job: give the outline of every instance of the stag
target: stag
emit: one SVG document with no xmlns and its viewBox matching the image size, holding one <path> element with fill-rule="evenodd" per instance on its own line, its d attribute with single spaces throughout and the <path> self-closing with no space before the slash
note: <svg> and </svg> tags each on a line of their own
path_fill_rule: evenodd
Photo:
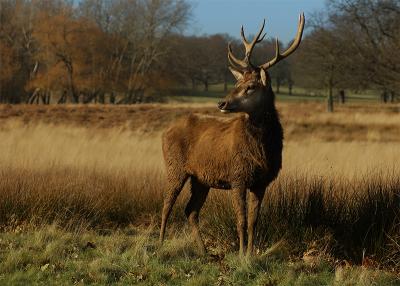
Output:
<svg viewBox="0 0 400 286">
<path fill-rule="evenodd" d="M 282 161 L 283 131 L 275 105 L 275 96 L 271 86 L 271 80 L 267 70 L 295 51 L 300 44 L 304 27 L 304 14 L 300 14 L 297 35 L 289 48 L 281 54 L 278 39 L 276 39 L 276 53 L 273 59 L 259 66 L 253 64 L 250 59 L 254 47 L 264 39 L 263 31 L 265 19 L 260 30 L 251 42 L 247 40 L 242 26 L 241 35 L 245 50 L 245 56 L 243 60 L 237 58 L 233 55 L 231 45 L 228 45 L 228 58 L 230 65 L 230 69 L 237 81 L 233 90 L 226 96 L 225 100 L 218 103 L 219 111 L 226 113 L 239 113 L 239 115 L 229 119 L 210 117 L 204 117 L 192 114 L 175 122 L 163 133 L 162 140 L 163 153 L 166 166 L 167 182 L 167 189 L 164 198 L 160 236 L 160 242 L 163 242 L 168 218 L 174 204 L 186 181 L 190 178 L 191 184 L 191 196 L 185 210 L 192 233 L 201 253 L 205 254 L 206 250 L 199 229 L 199 213 L 211 188 L 231 190 L 233 198 L 233 205 L 236 217 L 239 240 L 239 254 L 244 256 L 245 246 L 245 233 L 247 224 L 247 254 L 252 254 L 255 231 L 255 227 L 261 204 L 267 187 L 277 176 L 281 168 Z M 247 221 L 246 223 L 246 200 L 248 190 Z"/>
</svg>

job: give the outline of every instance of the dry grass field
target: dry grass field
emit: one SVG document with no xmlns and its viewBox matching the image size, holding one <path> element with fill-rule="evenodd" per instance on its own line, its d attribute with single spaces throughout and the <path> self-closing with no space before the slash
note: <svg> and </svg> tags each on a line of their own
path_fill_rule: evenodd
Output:
<svg viewBox="0 0 400 286">
<path fill-rule="evenodd" d="M 187 284 L 194 285 L 355 285 L 399 285 L 400 270 L 400 105 L 354 104 L 339 106 L 334 114 L 325 113 L 323 103 L 278 103 L 285 132 L 284 160 L 282 172 L 267 192 L 258 226 L 257 244 L 259 255 L 243 263 L 234 255 L 237 247 L 234 219 L 228 191 L 212 190 L 201 214 L 201 222 L 210 256 L 206 258 L 198 257 L 187 235 L 183 210 L 188 195 L 185 189 L 174 210 L 166 245 L 160 248 L 156 242 L 163 193 L 164 175 L 160 139 L 161 131 L 175 118 L 193 112 L 221 116 L 212 104 L 178 104 L 123 106 L 0 106 L 0 284 L 23 284 L 27 281 L 35 281 L 40 284 L 55 280 L 59 284 L 105 284 L 115 282 L 122 284 L 165 285 Z"/>
</svg>

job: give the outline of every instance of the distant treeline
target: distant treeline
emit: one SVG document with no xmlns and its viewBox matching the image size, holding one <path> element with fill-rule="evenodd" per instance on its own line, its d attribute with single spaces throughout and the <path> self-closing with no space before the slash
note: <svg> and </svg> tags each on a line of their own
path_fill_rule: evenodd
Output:
<svg viewBox="0 0 400 286">
<path fill-rule="evenodd" d="M 77 4 L 70 0 L 0 0 L 0 103 L 87 103 L 91 102 L 106 103 L 137 103 L 151 100 L 180 88 L 202 86 L 206 91 L 210 84 L 222 83 L 227 89 L 227 84 L 233 80 L 227 68 L 227 44 L 232 41 L 235 53 L 243 52 L 240 40 L 222 34 L 203 36 L 186 36 L 182 33 L 189 24 L 191 5 L 185 0 L 82 0 Z M 327 6 L 326 12 L 305 17 L 307 31 L 299 50 L 291 57 L 271 69 L 271 77 L 277 89 L 284 84 L 288 86 L 290 94 L 294 85 L 306 88 L 327 89 L 328 99 L 332 99 L 334 91 L 348 89 L 357 90 L 372 89 L 383 95 L 383 100 L 395 100 L 396 93 L 400 86 L 400 2 L 395 0 L 380 1 L 376 0 L 332 0 Z M 254 50 L 254 62 L 262 63 L 275 54 L 275 40 L 266 40 Z"/>
</svg>

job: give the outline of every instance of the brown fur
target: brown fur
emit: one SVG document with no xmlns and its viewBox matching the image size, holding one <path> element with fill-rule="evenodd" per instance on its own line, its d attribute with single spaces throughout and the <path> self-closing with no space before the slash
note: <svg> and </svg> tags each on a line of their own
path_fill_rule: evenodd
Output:
<svg viewBox="0 0 400 286">
<path fill-rule="evenodd" d="M 274 95 L 269 82 L 267 86 L 262 85 L 258 71 L 245 73 L 243 79 L 239 80 L 235 88 L 220 105 L 221 111 L 245 112 L 229 120 L 191 115 L 177 121 L 163 134 L 162 143 L 164 157 L 166 165 L 168 187 L 165 195 L 160 236 L 161 243 L 163 241 L 167 221 L 173 205 L 187 179 L 191 177 L 191 197 L 185 211 L 192 229 L 194 237 L 202 253 L 206 251 L 199 232 L 198 223 L 199 213 L 210 188 L 229 189 L 233 190 L 233 203 L 237 219 L 237 225 L 240 242 L 240 253 L 244 252 L 244 241 L 246 222 L 246 192 L 249 188 L 247 223 L 248 227 L 248 243 L 247 252 L 251 253 L 253 246 L 254 230 L 261 202 L 266 188 L 277 175 L 281 167 L 283 132 L 274 103 Z M 248 88 L 252 88 L 251 93 L 247 94 Z"/>
</svg>

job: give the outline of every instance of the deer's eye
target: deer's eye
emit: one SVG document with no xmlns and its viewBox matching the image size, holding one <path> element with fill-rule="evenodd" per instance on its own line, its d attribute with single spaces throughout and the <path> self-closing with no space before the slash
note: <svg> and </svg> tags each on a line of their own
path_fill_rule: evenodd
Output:
<svg viewBox="0 0 400 286">
<path fill-rule="evenodd" d="M 248 95 L 253 93 L 255 91 L 256 87 L 257 86 L 250 85 L 252 86 L 248 86 L 246 89 L 246 94 L 248 94 Z"/>
</svg>

